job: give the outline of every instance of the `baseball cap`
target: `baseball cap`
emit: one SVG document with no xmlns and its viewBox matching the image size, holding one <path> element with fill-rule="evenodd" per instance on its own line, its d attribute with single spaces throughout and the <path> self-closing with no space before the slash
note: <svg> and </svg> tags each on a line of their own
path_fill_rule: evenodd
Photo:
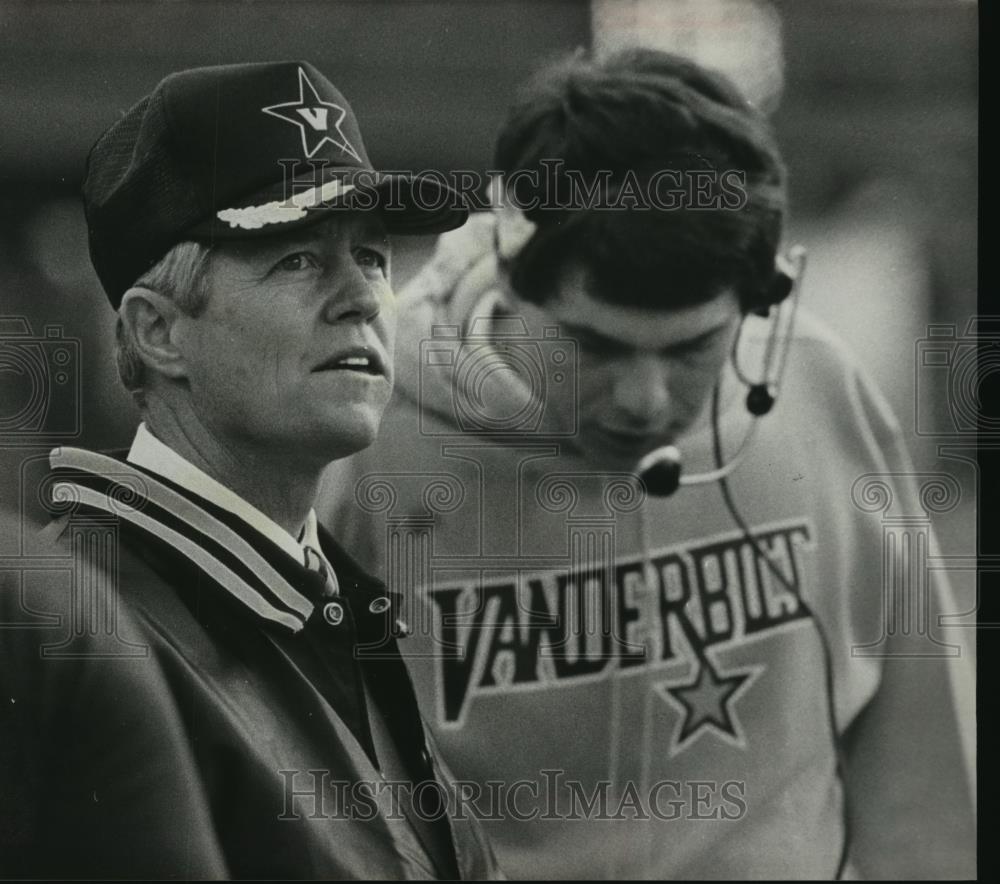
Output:
<svg viewBox="0 0 1000 884">
<path fill-rule="evenodd" d="M 462 197 L 436 176 L 379 172 L 371 167 L 351 105 L 327 78 L 307 61 L 283 61 L 194 68 L 171 74 L 102 134 L 88 156 L 83 192 L 92 263 L 113 306 L 117 309 L 126 290 L 181 240 L 211 242 L 271 236 L 321 221 L 333 207 L 380 211 L 389 233 L 439 233 L 462 225 L 469 215 Z"/>
</svg>

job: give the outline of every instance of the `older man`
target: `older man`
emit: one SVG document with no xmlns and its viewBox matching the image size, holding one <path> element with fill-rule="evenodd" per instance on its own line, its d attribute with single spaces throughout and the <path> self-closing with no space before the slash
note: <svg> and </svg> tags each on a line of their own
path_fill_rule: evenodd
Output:
<svg viewBox="0 0 1000 884">
<path fill-rule="evenodd" d="M 323 468 L 373 442 L 392 387 L 395 304 L 389 281 L 390 233 L 451 230 L 467 217 L 460 199 L 430 179 L 376 174 L 367 158 L 355 118 L 345 98 L 308 62 L 284 62 L 191 69 L 169 76 L 104 133 L 90 154 L 84 190 L 93 264 L 117 313 L 121 375 L 141 406 L 143 421 L 127 456 L 117 458 L 69 447 L 53 451 L 48 488 L 55 503 L 71 510 L 47 529 L 55 550 L 77 551 L 69 581 L 36 581 L 1 596 L 5 624 L 47 614 L 48 628 L 3 631 L 0 749 L 0 869 L 12 876 L 336 878 L 484 877 L 493 874 L 490 852 L 468 820 L 448 821 L 446 781 L 428 745 L 396 640 L 406 633 L 394 594 L 361 570 L 317 523 L 312 507 Z M 102 526 L 102 543 L 74 547 L 81 523 Z M 72 633 L 74 654 L 52 653 L 61 629 Z"/>
</svg>

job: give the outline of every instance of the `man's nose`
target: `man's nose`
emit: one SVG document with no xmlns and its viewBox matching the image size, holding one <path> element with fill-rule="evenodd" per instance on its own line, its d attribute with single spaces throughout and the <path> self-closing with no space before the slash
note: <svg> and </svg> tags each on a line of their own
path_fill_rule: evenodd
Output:
<svg viewBox="0 0 1000 884">
<path fill-rule="evenodd" d="M 327 322 L 372 322 L 378 315 L 382 305 L 380 291 L 382 287 L 373 283 L 352 261 L 349 270 L 337 273 L 331 287 L 325 306 L 324 317 Z"/>
<path fill-rule="evenodd" d="M 654 355 L 644 355 L 640 354 L 633 357 L 621 366 L 616 378 L 614 392 L 614 405 L 620 414 L 636 424 L 650 422 L 666 408 L 669 402 L 669 367 L 665 361 Z"/>
</svg>

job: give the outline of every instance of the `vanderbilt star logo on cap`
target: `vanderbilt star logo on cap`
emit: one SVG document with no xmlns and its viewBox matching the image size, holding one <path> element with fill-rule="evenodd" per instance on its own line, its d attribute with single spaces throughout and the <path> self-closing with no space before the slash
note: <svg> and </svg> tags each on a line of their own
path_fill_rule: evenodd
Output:
<svg viewBox="0 0 1000 884">
<path fill-rule="evenodd" d="M 190 68 L 169 75 L 104 132 L 89 154 L 83 191 L 92 261 L 115 310 L 126 291 L 179 241 L 191 240 L 208 243 L 264 237 L 320 222 L 334 210 L 378 212 L 389 234 L 440 233 L 458 226 L 469 216 L 465 198 L 435 175 L 376 171 L 368 158 L 359 124 L 346 97 L 318 70 L 304 59 Z"/>
<path fill-rule="evenodd" d="M 297 101 L 290 101 L 262 108 L 263 112 L 297 126 L 300 130 L 305 158 L 312 158 L 327 141 L 339 148 L 359 162 L 361 158 L 342 131 L 341 124 L 346 114 L 346 110 L 333 102 L 323 101 L 304 70 L 299 66 L 298 73 L 299 97 Z"/>
</svg>

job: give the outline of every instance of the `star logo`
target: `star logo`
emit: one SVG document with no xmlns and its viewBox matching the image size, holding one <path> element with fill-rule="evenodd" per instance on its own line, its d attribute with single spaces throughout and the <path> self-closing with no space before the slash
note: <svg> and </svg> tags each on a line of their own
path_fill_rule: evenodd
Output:
<svg viewBox="0 0 1000 884">
<path fill-rule="evenodd" d="M 706 657 L 702 657 L 694 678 L 688 684 L 678 685 L 666 681 L 653 685 L 653 689 L 680 713 L 670 749 L 670 757 L 675 756 L 706 733 L 712 732 L 729 744 L 744 749 L 747 745 L 742 726 L 736 713 L 735 704 L 764 670 L 764 666 L 757 666 L 721 675 Z"/>
<path fill-rule="evenodd" d="M 300 130 L 303 148 L 306 158 L 312 158 L 327 141 L 362 163 L 361 158 L 340 128 L 347 111 L 335 103 L 322 100 L 302 67 L 298 70 L 299 96 L 298 101 L 291 101 L 262 108 L 263 112 L 297 126 Z"/>
</svg>

